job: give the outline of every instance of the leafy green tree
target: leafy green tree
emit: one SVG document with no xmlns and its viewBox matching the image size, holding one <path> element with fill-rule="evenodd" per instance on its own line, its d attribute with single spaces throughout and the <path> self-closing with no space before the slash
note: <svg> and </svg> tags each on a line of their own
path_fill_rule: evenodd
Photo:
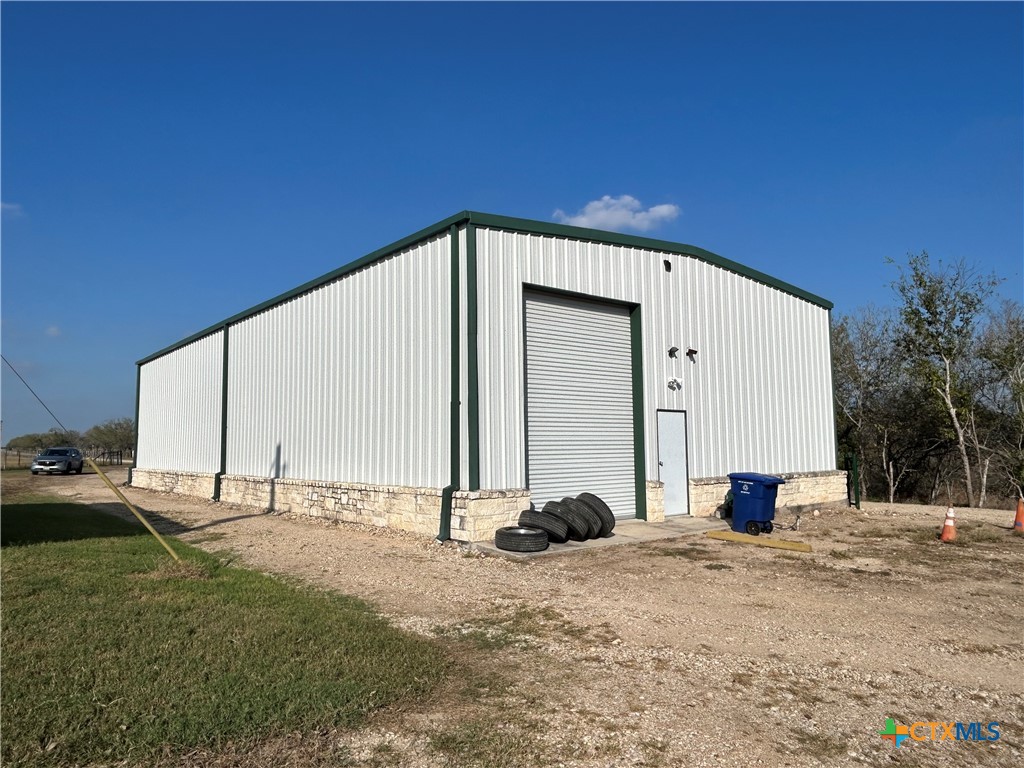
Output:
<svg viewBox="0 0 1024 768">
<path fill-rule="evenodd" d="M 866 307 L 853 314 L 839 318 L 832 330 L 834 395 L 837 407 L 837 432 L 841 449 L 857 454 L 861 470 L 860 477 L 862 497 L 869 494 L 874 463 L 875 423 L 884 392 L 891 382 L 894 359 L 894 321 L 889 312 L 873 307 Z"/>
<path fill-rule="evenodd" d="M 837 405 L 836 417 L 840 448 L 858 455 L 860 467 L 861 496 L 887 497 L 891 503 L 902 490 L 905 494 L 918 488 L 930 458 L 949 451 L 950 445 L 937 425 L 943 416 L 932 407 L 929 393 L 914 376 L 899 343 L 899 318 L 893 311 L 870 306 L 838 319 L 833 328 L 834 391 Z"/>
<path fill-rule="evenodd" d="M 980 395 L 978 380 L 970 374 L 977 345 L 979 321 L 984 317 L 986 306 L 1000 280 L 993 276 L 982 275 L 962 260 L 947 264 L 933 265 L 927 252 L 909 254 L 906 266 L 898 265 L 899 275 L 893 286 L 902 302 L 899 309 L 902 328 L 900 345 L 915 373 L 942 404 L 952 430 L 963 470 L 965 487 L 969 506 L 975 506 L 978 500 L 974 483 L 974 471 L 984 480 L 984 456 L 978 436 L 978 407 Z M 969 448 L 973 441 L 976 450 L 973 463 Z"/>
<path fill-rule="evenodd" d="M 30 452 L 36 452 L 49 445 L 50 438 L 48 433 L 31 433 L 13 438 L 7 442 L 7 450 Z"/>
<path fill-rule="evenodd" d="M 86 432 L 84 439 L 86 444 L 93 448 L 97 448 L 106 451 L 128 451 L 133 448 L 135 437 L 135 424 L 132 418 L 122 418 L 108 421 L 93 427 Z"/>
<path fill-rule="evenodd" d="M 46 434 L 47 439 L 45 447 L 50 446 L 79 446 L 83 444 L 83 437 L 81 433 L 76 430 L 64 430 L 56 428 L 51 428 Z"/>
<path fill-rule="evenodd" d="M 129 451 L 133 449 L 135 436 L 135 421 L 129 417 L 107 421 L 91 428 L 83 434 L 74 430 L 66 431 L 54 428 L 44 433 L 32 433 L 15 437 L 9 440 L 6 447 L 10 450 L 29 452 L 37 452 L 47 447 L 62 445 L 77 446 L 83 448 L 107 451 Z"/>
</svg>

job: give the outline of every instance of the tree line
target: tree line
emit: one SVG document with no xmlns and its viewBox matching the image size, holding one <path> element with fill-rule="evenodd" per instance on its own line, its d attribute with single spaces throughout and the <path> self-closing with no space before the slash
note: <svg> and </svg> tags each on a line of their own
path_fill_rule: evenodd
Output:
<svg viewBox="0 0 1024 768">
<path fill-rule="evenodd" d="M 83 433 L 73 430 L 65 431 L 53 428 L 47 432 L 22 435 L 8 441 L 6 448 L 13 451 L 36 452 L 48 447 L 64 445 L 78 447 L 89 452 L 121 451 L 126 452 L 133 451 L 135 438 L 135 421 L 131 418 L 121 418 L 107 421 L 92 427 Z"/>
<path fill-rule="evenodd" d="M 832 329 L 833 370 L 838 444 L 841 457 L 856 456 L 862 497 L 979 506 L 1024 495 L 1024 308 L 1018 300 L 992 304 L 1000 278 L 982 273 L 964 261 L 934 263 L 926 252 L 909 255 L 905 264 L 895 264 L 898 274 L 892 285 L 896 301 L 892 308 L 865 307 L 835 320 Z"/>
</svg>

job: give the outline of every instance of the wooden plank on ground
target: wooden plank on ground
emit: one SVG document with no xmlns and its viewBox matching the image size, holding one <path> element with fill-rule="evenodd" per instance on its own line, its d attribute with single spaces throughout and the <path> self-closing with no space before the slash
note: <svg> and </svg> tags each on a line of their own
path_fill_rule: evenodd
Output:
<svg viewBox="0 0 1024 768">
<path fill-rule="evenodd" d="M 756 536 L 730 531 L 713 530 L 706 533 L 708 538 L 756 545 L 801 552 L 812 552 L 810 544 L 799 542 L 769 538 L 761 536 Z"/>
</svg>

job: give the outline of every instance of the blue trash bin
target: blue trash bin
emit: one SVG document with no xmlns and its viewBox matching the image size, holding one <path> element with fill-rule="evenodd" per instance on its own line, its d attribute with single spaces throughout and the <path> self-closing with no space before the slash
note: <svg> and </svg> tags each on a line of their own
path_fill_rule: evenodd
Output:
<svg viewBox="0 0 1024 768">
<path fill-rule="evenodd" d="M 733 498 L 732 531 L 757 535 L 762 532 L 770 534 L 773 529 L 773 523 L 778 486 L 785 483 L 784 478 L 756 473 L 731 473 L 729 476 Z"/>
</svg>

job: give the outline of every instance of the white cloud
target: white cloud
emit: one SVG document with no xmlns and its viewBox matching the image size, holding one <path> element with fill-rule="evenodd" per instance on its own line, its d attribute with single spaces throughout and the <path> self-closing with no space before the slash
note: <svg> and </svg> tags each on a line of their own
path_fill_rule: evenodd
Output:
<svg viewBox="0 0 1024 768">
<path fill-rule="evenodd" d="M 624 195 L 614 198 L 607 195 L 599 199 L 589 202 L 576 215 L 568 215 L 560 209 L 553 212 L 554 219 L 560 223 L 589 228 L 619 231 L 630 229 L 643 232 L 649 231 L 677 217 L 680 212 L 679 207 L 673 204 L 656 205 L 644 210 L 640 201 L 630 195 Z"/>
<path fill-rule="evenodd" d="M 0 211 L 2 211 L 3 216 L 13 218 L 20 218 L 26 215 L 21 204 L 11 203 L 0 203 Z"/>
<path fill-rule="evenodd" d="M 52 337 L 59 337 L 61 334 L 61 330 L 58 326 L 52 325 L 54 326 L 49 326 L 46 330 L 46 335 Z"/>
</svg>

